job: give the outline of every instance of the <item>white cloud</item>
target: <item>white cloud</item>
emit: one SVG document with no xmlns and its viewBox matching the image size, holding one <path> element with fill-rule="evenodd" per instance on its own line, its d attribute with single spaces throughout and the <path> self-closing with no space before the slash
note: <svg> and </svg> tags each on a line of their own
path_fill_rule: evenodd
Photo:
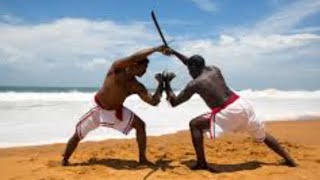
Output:
<svg viewBox="0 0 320 180">
<path fill-rule="evenodd" d="M 191 40 L 180 42 L 179 47 L 185 52 L 189 52 L 189 55 L 196 53 L 204 55 L 208 59 L 208 63 L 227 62 L 231 64 L 237 65 L 243 63 L 243 60 L 254 62 L 256 61 L 263 60 L 263 55 L 268 54 L 268 55 L 273 54 L 275 57 L 281 53 L 288 53 L 295 54 L 295 52 L 289 52 L 299 48 L 303 49 L 306 46 L 315 43 L 320 43 L 320 36 L 313 34 L 305 34 L 283 35 L 276 34 L 264 35 L 259 35 L 251 35 L 236 37 L 225 35 L 221 35 L 217 41 L 213 41 L 212 39 L 199 39 Z"/>
<path fill-rule="evenodd" d="M 238 27 L 236 31 L 225 31 L 226 33 L 221 33 L 219 39 L 206 38 L 180 39 L 177 45 L 177 49 L 189 56 L 193 54 L 200 54 L 205 57 L 207 64 L 211 64 L 216 65 L 222 68 L 227 79 L 233 79 L 233 84 L 246 84 L 246 80 L 240 80 L 239 75 L 244 78 L 257 84 L 264 85 L 261 81 L 266 81 L 265 86 L 270 87 L 275 84 L 280 87 L 286 87 L 286 82 L 290 81 L 292 86 L 304 88 L 303 83 L 307 87 L 315 87 L 313 79 L 320 75 L 320 71 L 316 71 L 313 69 L 320 69 L 320 64 L 316 60 L 320 55 L 320 35 L 316 34 L 318 29 L 316 25 L 312 28 L 304 28 L 294 29 L 305 19 L 320 12 L 320 1 L 312 1 L 308 0 L 295 2 L 286 7 L 280 9 L 264 19 L 251 26 Z M 235 81 L 239 79 L 241 83 Z M 276 78 L 269 78 L 272 76 Z M 254 84 L 249 83 L 250 86 Z"/>
<path fill-rule="evenodd" d="M 292 29 L 293 28 L 304 19 L 316 13 L 319 13 L 320 9 L 320 1 L 318 0 L 303 0 L 290 4 L 290 5 L 280 9 L 272 15 L 260 22 L 253 28 L 253 32 L 262 33 L 285 33 Z"/>
<path fill-rule="evenodd" d="M 158 35 L 154 30 L 153 24 L 148 24 L 137 22 L 123 24 L 108 20 L 101 21 L 75 18 L 63 18 L 55 21 L 38 24 L 16 24 L 0 23 L 0 84 L 44 85 L 55 86 L 53 85 L 80 86 L 90 86 L 100 84 L 104 75 L 114 60 L 131 54 L 138 50 L 159 44 L 160 40 Z M 151 67 L 147 73 L 155 74 L 154 73 Z"/>
<path fill-rule="evenodd" d="M 320 75 L 320 62 L 317 61 L 320 56 L 320 36 L 313 34 L 296 34 L 290 35 L 270 34 L 268 35 L 255 35 L 239 36 L 221 35 L 219 39 L 215 40 L 209 39 L 198 39 L 182 41 L 177 44 L 177 48 L 183 53 L 188 56 L 195 54 L 200 54 L 205 58 L 208 65 L 215 65 L 221 68 L 226 79 L 230 87 L 235 89 L 258 88 L 275 88 L 288 89 L 292 88 L 297 89 L 319 88 L 319 85 L 314 84 Z M 176 81 L 174 87 L 184 87 L 189 78 L 186 68 L 181 66 L 171 70 L 179 74 Z"/>
<path fill-rule="evenodd" d="M 179 45 L 178 45 L 181 50 L 190 54 L 195 53 L 204 54 L 208 60 L 211 59 L 214 63 L 221 62 L 230 64 L 234 63 L 238 65 L 237 61 L 243 62 L 244 59 L 248 60 L 252 62 L 262 60 L 271 56 L 276 57 L 283 57 L 283 54 L 294 54 L 306 49 L 311 50 L 309 55 L 319 54 L 313 50 L 317 48 L 311 48 L 308 46 L 319 47 L 320 40 L 320 36 L 309 31 L 304 31 L 301 29 L 297 34 L 292 34 L 293 31 L 297 24 L 298 24 L 306 18 L 320 12 L 320 1 L 310 0 L 306 0 L 304 1 L 298 1 L 280 9 L 251 27 L 240 27 L 234 31 L 229 31 L 229 34 L 222 33 L 219 39 L 199 39 L 195 38 L 190 40 L 180 41 Z M 290 56 L 294 60 L 294 56 Z"/>
<path fill-rule="evenodd" d="M 124 55 L 145 46 L 157 38 L 156 34 L 150 33 L 146 26 L 138 23 L 126 24 L 119 24 L 112 21 L 92 21 L 85 19 L 80 19 L 64 18 L 53 22 L 35 25 L 22 25 L 0 24 L 0 63 L 4 64 L 31 63 L 48 61 L 52 62 L 63 62 L 67 63 L 78 62 L 85 62 L 93 57 L 99 58 L 103 57 L 112 60 L 117 57 Z"/>
<path fill-rule="evenodd" d="M 313 26 L 309 27 L 306 27 L 295 29 L 290 32 L 294 33 L 316 33 L 320 32 L 320 26 Z"/>
<path fill-rule="evenodd" d="M 102 66 L 105 67 L 110 67 L 111 65 L 111 61 L 106 60 L 108 59 L 102 58 L 95 58 L 91 60 L 83 63 L 78 63 L 77 65 L 83 69 L 88 71 L 96 69 Z"/>
<path fill-rule="evenodd" d="M 195 2 L 195 6 L 196 4 L 201 10 L 209 12 L 217 11 L 217 5 L 211 0 L 191 0 L 194 4 Z"/>
<path fill-rule="evenodd" d="M 249 78 L 254 82 L 260 82 L 259 77 L 280 76 L 291 81 L 304 77 L 319 76 L 319 64 L 313 64 L 307 63 L 320 57 L 320 35 L 316 34 L 318 28 L 315 24 L 312 29 L 303 28 L 295 29 L 302 21 L 320 11 L 319 6 L 319 1 L 299 1 L 279 10 L 252 26 L 240 27 L 241 31 L 236 31 L 229 33 L 221 33 L 218 39 L 190 37 L 175 37 L 175 48 L 187 55 L 200 54 L 206 58 L 208 64 L 215 64 L 222 68 L 227 79 L 239 80 L 238 75 Z M 122 24 L 111 21 L 98 21 L 83 19 L 64 18 L 52 22 L 34 25 L 18 24 L 0 24 L 0 67 L 5 64 L 11 68 L 27 68 L 40 69 L 49 68 L 66 67 L 68 71 L 73 68 L 78 68 L 85 71 L 107 70 L 114 59 L 128 55 L 141 48 L 159 43 L 159 37 L 154 31 L 153 24 L 135 22 L 135 23 Z M 168 64 L 154 63 L 158 66 L 149 70 L 145 82 L 150 83 L 151 74 L 161 71 L 163 67 L 179 73 L 173 86 L 182 88 L 190 78 L 184 66 L 178 61 L 160 61 Z M 166 32 L 166 38 L 171 39 L 170 34 Z M 296 66 L 296 62 L 305 62 Z M 274 78 L 275 83 L 282 84 Z M 100 74 L 95 77 L 104 78 Z M 84 77 L 80 74 L 79 78 Z M 309 83 L 305 81 L 300 83 Z"/>
<path fill-rule="evenodd" d="M 2 14 L 4 15 L 0 15 L 0 23 L 4 23 L 13 24 L 22 23 L 23 21 L 22 19 L 12 15 L 8 14 Z"/>
</svg>

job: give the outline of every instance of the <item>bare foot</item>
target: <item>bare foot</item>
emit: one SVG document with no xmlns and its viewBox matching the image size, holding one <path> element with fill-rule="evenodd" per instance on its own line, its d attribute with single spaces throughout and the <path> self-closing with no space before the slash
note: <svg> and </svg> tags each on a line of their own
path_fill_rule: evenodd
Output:
<svg viewBox="0 0 320 180">
<path fill-rule="evenodd" d="M 197 163 L 193 165 L 189 168 L 193 170 L 207 170 L 211 172 L 219 172 L 216 170 L 211 166 L 207 164 L 203 164 Z"/>
<path fill-rule="evenodd" d="M 63 158 L 62 157 L 61 164 L 63 166 L 68 166 L 69 164 L 68 160 L 67 160 Z"/>
<path fill-rule="evenodd" d="M 207 170 L 211 172 L 218 173 L 220 172 L 212 166 L 208 165 Z"/>
<path fill-rule="evenodd" d="M 209 168 L 207 166 L 207 164 L 204 164 L 197 163 L 193 164 L 190 168 L 190 169 L 195 170 L 201 170 Z"/>
<path fill-rule="evenodd" d="M 154 164 L 148 160 L 146 159 L 140 159 L 139 162 L 140 165 L 153 166 Z"/>
<path fill-rule="evenodd" d="M 290 167 L 296 167 L 299 165 L 293 160 L 286 160 L 285 159 L 284 164 Z"/>
</svg>

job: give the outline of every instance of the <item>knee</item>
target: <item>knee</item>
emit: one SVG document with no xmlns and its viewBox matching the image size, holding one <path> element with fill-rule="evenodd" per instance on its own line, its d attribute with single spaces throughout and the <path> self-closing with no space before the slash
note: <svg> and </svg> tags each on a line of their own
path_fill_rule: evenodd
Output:
<svg viewBox="0 0 320 180">
<path fill-rule="evenodd" d="M 81 139 L 78 134 L 79 133 L 74 133 L 74 135 L 70 138 L 74 141 L 80 141 Z"/>
<path fill-rule="evenodd" d="M 190 121 L 189 124 L 190 129 L 196 129 L 197 127 L 197 123 L 196 119 L 194 119 Z"/>
<path fill-rule="evenodd" d="M 77 133 L 74 133 L 72 137 L 68 140 L 68 143 L 76 143 L 80 141 L 81 139 Z"/>
<path fill-rule="evenodd" d="M 143 129 L 147 128 L 146 127 L 146 125 L 144 121 L 140 120 L 140 127 Z"/>
<path fill-rule="evenodd" d="M 135 122 L 134 127 L 136 130 L 145 130 L 146 126 L 145 122 L 138 118 L 137 118 Z"/>
</svg>

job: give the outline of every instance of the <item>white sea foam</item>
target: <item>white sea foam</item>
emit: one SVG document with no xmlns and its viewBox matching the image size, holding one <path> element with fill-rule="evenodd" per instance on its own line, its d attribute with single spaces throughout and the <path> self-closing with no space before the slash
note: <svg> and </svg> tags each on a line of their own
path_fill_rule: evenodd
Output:
<svg viewBox="0 0 320 180">
<path fill-rule="evenodd" d="M 88 103 L 92 98 L 95 92 L 86 93 L 74 91 L 73 92 L 47 93 L 42 92 L 38 93 L 28 92 L 0 92 L 0 112 L 1 116 L 0 123 L 0 147 L 6 147 L 41 144 L 60 142 L 66 142 L 74 131 L 75 125 L 82 114 L 86 112 Z M 245 90 L 237 92 L 242 96 L 252 101 L 256 110 L 258 116 L 265 121 L 276 120 L 302 120 L 320 117 L 320 91 L 282 91 L 274 89 L 261 90 L 263 91 L 249 90 Z M 141 101 L 137 95 L 129 97 L 124 104 L 141 117 L 147 123 L 147 135 L 157 135 L 173 133 L 179 130 L 188 129 L 189 121 L 199 115 L 209 111 L 209 109 L 198 95 L 193 96 L 189 101 L 173 109 L 165 100 L 165 96 L 157 107 L 153 107 Z M 108 138 L 130 138 L 135 137 L 135 133 L 131 132 L 127 137 L 114 130 L 105 128 L 99 128 L 88 135 L 84 140 L 100 140 Z"/>
<path fill-rule="evenodd" d="M 22 92 L 16 92 L 10 91 L 8 92 L 0 92 L 0 102 L 3 101 L 15 102 L 28 101 L 71 101 L 75 102 L 80 101 L 87 101 L 91 98 L 94 93 L 92 91 L 91 93 L 85 92 L 72 91 L 72 92 Z"/>
<path fill-rule="evenodd" d="M 298 91 L 286 91 L 274 89 L 259 90 L 254 90 L 250 89 L 246 90 L 243 90 L 238 93 L 248 98 L 269 98 L 288 99 L 320 99 L 320 90 L 314 91 L 306 91 L 302 90 Z"/>
<path fill-rule="evenodd" d="M 19 92 L 9 91 L 7 92 L 0 92 L 0 101 L 8 101 L 12 102 L 17 101 L 86 101 L 90 100 L 94 92 L 80 92 L 76 91 L 66 92 Z M 320 90 L 314 91 L 307 91 L 303 90 L 297 91 L 286 91 L 274 89 L 257 90 L 247 89 L 249 90 L 244 90 L 237 92 L 240 94 L 248 98 L 268 98 L 291 99 L 320 99 Z"/>
</svg>

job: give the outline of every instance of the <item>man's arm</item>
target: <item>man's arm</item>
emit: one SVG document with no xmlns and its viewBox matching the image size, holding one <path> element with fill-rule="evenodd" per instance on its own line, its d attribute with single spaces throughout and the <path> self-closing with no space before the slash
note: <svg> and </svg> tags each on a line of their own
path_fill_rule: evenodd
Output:
<svg viewBox="0 0 320 180">
<path fill-rule="evenodd" d="M 186 65 L 187 65 L 187 63 L 188 57 L 187 57 L 184 55 L 178 52 L 173 49 L 170 48 L 166 53 L 175 55 L 178 59 L 180 59 L 183 64 Z"/>
<path fill-rule="evenodd" d="M 165 83 L 165 90 L 167 95 L 167 99 L 173 107 L 177 106 L 184 102 L 185 102 L 191 98 L 196 91 L 196 83 L 193 81 L 189 82 L 187 86 L 176 96 L 172 90 L 170 83 L 170 81 L 174 78 L 170 78 L 170 77 L 166 79 L 164 85 Z"/>
<path fill-rule="evenodd" d="M 161 99 L 163 90 L 164 89 L 163 82 L 161 74 L 156 74 L 155 77 L 157 79 L 158 83 L 157 89 L 153 95 L 150 94 L 143 84 L 142 84 L 137 81 L 136 85 L 132 87 L 134 89 L 134 93 L 138 94 L 141 99 L 147 103 L 153 106 L 154 106 L 158 105 Z"/>
<path fill-rule="evenodd" d="M 127 57 L 120 59 L 116 60 L 112 65 L 108 73 L 109 74 L 116 71 L 123 69 L 124 69 L 127 67 L 135 65 L 137 62 L 145 60 L 148 56 L 155 52 L 162 52 L 166 49 L 168 48 L 163 45 L 155 47 L 144 49 L 133 54 Z"/>
</svg>

